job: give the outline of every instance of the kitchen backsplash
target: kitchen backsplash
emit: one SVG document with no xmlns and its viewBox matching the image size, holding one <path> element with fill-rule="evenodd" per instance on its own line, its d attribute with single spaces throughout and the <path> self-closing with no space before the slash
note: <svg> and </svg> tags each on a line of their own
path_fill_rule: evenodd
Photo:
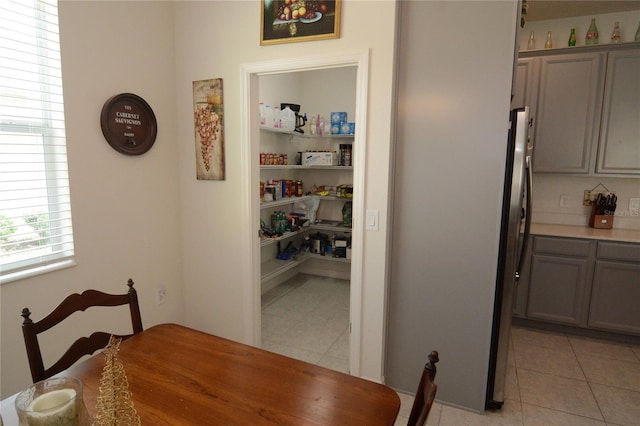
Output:
<svg viewBox="0 0 640 426">
<path fill-rule="evenodd" d="M 640 214 L 629 209 L 629 198 L 640 198 L 640 179 L 634 178 L 618 178 L 582 177 L 541 174 L 534 174 L 532 198 L 533 210 L 532 219 L 534 223 L 560 224 L 567 225 L 588 226 L 591 208 L 583 206 L 584 190 L 590 190 L 602 183 L 609 191 L 615 192 L 618 197 L 616 213 L 613 225 L 614 229 L 627 229 L 640 230 Z M 565 205 L 561 207 L 561 196 Z M 603 187 L 597 187 L 598 192 Z"/>
</svg>

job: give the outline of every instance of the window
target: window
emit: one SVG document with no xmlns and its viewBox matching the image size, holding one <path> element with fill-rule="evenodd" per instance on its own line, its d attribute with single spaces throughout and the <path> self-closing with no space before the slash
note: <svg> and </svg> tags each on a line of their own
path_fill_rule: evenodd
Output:
<svg viewBox="0 0 640 426">
<path fill-rule="evenodd" d="M 57 5 L 57 0 L 3 0 L 0 4 L 0 283 L 72 265 L 74 252 L 65 135 Z"/>
</svg>

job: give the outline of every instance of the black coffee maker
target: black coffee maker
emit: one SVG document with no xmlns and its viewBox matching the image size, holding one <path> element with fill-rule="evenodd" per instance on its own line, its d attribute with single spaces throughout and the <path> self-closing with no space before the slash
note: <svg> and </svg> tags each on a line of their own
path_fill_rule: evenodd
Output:
<svg viewBox="0 0 640 426">
<path fill-rule="evenodd" d="M 300 104 L 280 103 L 280 111 L 287 107 L 289 107 L 295 114 L 295 131 L 300 133 L 304 133 L 304 130 L 301 128 L 306 124 L 307 118 L 305 113 L 304 117 L 299 114 L 300 110 Z"/>
</svg>

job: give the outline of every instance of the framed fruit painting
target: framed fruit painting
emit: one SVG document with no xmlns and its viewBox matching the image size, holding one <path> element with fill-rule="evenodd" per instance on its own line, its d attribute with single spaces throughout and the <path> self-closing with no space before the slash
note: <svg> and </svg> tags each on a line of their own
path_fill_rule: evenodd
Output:
<svg viewBox="0 0 640 426">
<path fill-rule="evenodd" d="M 261 0 L 261 36 L 260 45 L 266 45 L 335 38 L 339 38 L 340 30 L 341 0 Z"/>
<path fill-rule="evenodd" d="M 224 118 L 223 97 L 223 84 L 222 79 L 210 79 L 210 80 L 193 81 L 193 108 L 196 163 L 196 176 L 198 180 L 225 180 Z"/>
</svg>

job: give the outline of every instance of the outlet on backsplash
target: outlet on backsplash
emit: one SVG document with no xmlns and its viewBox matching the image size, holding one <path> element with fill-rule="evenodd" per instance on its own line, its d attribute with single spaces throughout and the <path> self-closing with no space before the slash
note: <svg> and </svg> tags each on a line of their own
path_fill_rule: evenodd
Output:
<svg viewBox="0 0 640 426">
<path fill-rule="evenodd" d="M 567 207 L 569 202 L 569 196 L 565 194 L 561 194 L 560 196 L 559 203 L 559 207 Z"/>
</svg>

